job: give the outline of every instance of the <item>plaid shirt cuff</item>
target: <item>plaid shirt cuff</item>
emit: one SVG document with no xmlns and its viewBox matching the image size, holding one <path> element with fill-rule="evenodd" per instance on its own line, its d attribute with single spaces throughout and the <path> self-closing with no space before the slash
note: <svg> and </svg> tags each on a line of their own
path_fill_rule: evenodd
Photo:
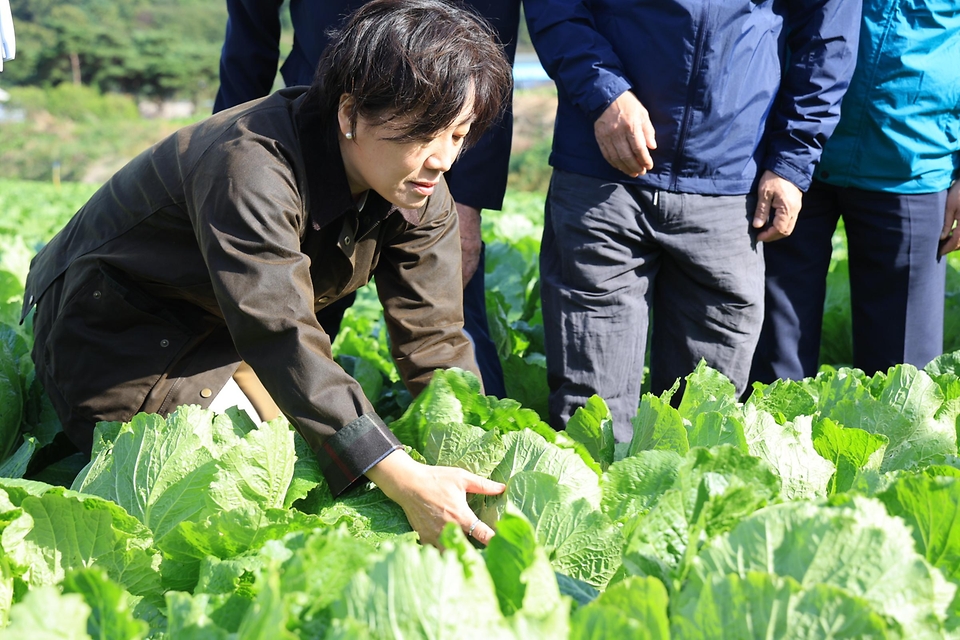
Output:
<svg viewBox="0 0 960 640">
<path fill-rule="evenodd" d="M 333 496 L 336 497 L 361 480 L 366 472 L 395 450 L 403 448 L 401 444 L 377 414 L 370 413 L 359 417 L 339 430 L 323 444 L 317 454 L 321 470 L 325 477 Z"/>
</svg>

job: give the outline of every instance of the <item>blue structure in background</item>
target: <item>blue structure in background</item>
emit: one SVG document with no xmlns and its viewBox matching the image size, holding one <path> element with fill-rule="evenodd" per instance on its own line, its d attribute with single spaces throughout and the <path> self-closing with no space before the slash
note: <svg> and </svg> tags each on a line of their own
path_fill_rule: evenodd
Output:
<svg viewBox="0 0 960 640">
<path fill-rule="evenodd" d="M 552 82 L 540 63 L 535 53 L 517 53 L 515 59 L 513 67 L 513 75 L 515 88 L 527 88 Z"/>
</svg>

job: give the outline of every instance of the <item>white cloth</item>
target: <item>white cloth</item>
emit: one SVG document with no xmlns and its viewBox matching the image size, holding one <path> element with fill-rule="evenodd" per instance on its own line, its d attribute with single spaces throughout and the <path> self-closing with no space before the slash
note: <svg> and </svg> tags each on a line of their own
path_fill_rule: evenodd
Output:
<svg viewBox="0 0 960 640">
<path fill-rule="evenodd" d="M 258 413 L 249 399 L 244 393 L 234 379 L 231 377 L 220 392 L 215 396 L 209 407 L 210 410 L 218 414 L 224 413 L 229 408 L 235 406 L 242 410 L 246 411 L 255 424 L 259 425 L 262 421 Z"/>
<path fill-rule="evenodd" d="M 12 15 L 9 4 L 9 0 L 0 0 L 0 72 L 3 68 L 3 61 L 14 59 L 16 50 Z"/>
</svg>

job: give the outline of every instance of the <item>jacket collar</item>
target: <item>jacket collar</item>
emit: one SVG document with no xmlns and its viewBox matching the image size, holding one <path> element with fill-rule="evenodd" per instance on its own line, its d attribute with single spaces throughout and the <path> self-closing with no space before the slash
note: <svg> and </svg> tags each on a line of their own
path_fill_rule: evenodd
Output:
<svg viewBox="0 0 960 640">
<path fill-rule="evenodd" d="M 349 185 L 339 146 L 336 122 L 326 122 L 315 103 L 305 101 L 305 94 L 297 98 L 294 106 L 295 122 L 305 169 L 308 188 L 307 201 L 312 227 L 317 230 L 328 225 L 348 212 L 358 213 Z M 373 226 L 398 209 L 375 192 L 369 191 L 364 207 L 363 218 Z"/>
</svg>

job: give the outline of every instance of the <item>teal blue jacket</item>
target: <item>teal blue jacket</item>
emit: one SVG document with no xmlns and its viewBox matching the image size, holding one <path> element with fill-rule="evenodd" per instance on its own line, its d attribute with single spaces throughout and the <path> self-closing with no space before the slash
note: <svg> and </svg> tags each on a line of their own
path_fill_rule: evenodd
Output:
<svg viewBox="0 0 960 640">
<path fill-rule="evenodd" d="M 840 123 L 825 148 L 815 176 L 831 185 L 905 194 L 938 192 L 948 188 L 960 169 L 960 3 L 956 0 L 864 0 L 857 66 L 849 88 L 842 100 Z"/>
</svg>

